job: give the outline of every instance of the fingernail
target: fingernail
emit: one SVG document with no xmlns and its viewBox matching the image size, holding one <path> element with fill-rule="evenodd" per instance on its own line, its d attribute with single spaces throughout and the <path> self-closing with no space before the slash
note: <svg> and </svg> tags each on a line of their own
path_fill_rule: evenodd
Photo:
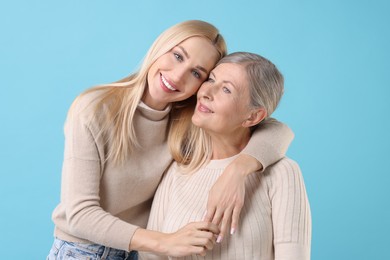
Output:
<svg viewBox="0 0 390 260">
<path fill-rule="evenodd" d="M 223 236 L 219 235 L 216 242 L 219 243 L 222 241 L 222 237 Z"/>
<path fill-rule="evenodd" d="M 230 233 L 232 236 L 235 232 L 235 229 L 233 228 L 231 228 Z"/>
</svg>

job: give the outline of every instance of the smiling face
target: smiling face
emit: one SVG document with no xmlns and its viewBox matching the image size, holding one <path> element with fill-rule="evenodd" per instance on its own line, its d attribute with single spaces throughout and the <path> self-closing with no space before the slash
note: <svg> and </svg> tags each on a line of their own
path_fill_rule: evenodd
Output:
<svg viewBox="0 0 390 260">
<path fill-rule="evenodd" d="M 192 120 L 193 124 L 206 130 L 209 134 L 228 135 L 234 136 L 238 133 L 244 132 L 248 130 L 245 124 L 246 120 L 251 117 L 250 100 L 248 81 L 246 76 L 246 72 L 243 66 L 231 63 L 222 63 L 211 72 L 208 80 L 204 82 L 198 92 L 198 99 L 196 108 Z"/>
<path fill-rule="evenodd" d="M 142 99 L 147 105 L 154 109 L 161 110 L 165 108 L 169 103 L 184 100 L 195 94 L 199 87 L 207 78 L 209 73 L 214 66 L 220 56 L 217 51 L 210 41 L 201 37 L 192 37 L 185 40 L 157 59 L 149 69 L 147 80 L 148 85 L 145 91 L 144 97 Z"/>
</svg>

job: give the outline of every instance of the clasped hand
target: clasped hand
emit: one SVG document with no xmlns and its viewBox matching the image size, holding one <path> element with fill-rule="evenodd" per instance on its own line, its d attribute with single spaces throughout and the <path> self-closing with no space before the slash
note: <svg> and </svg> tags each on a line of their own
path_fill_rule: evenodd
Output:
<svg viewBox="0 0 390 260">
<path fill-rule="evenodd" d="M 216 241 L 215 234 L 218 234 L 220 232 L 218 227 L 214 224 L 209 222 L 194 222 L 188 224 L 174 233 L 168 234 L 164 242 L 167 251 L 165 253 L 170 256 L 177 257 L 181 257 L 189 255 L 194 254 L 205 256 L 207 251 L 213 249 Z"/>
<path fill-rule="evenodd" d="M 244 204 L 245 194 L 245 179 L 247 175 L 256 171 L 257 170 L 262 168 L 262 165 L 254 158 L 248 155 L 241 154 L 229 165 L 215 183 L 210 191 L 207 206 L 207 210 L 203 220 L 215 224 L 220 227 L 220 234 L 218 235 L 217 242 L 221 242 L 223 238 L 226 234 L 230 224 L 230 234 L 234 234 L 238 227 L 241 210 Z"/>
</svg>

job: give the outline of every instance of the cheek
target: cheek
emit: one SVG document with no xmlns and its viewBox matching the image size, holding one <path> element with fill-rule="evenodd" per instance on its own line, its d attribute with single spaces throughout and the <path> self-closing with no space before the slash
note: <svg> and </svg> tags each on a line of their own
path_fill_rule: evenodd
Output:
<svg viewBox="0 0 390 260">
<path fill-rule="evenodd" d="M 156 71 L 159 70 L 163 70 L 170 69 L 173 65 L 174 60 L 167 54 L 165 54 L 157 59 L 153 64 L 150 69 L 152 69 Z"/>
<path fill-rule="evenodd" d="M 246 112 L 247 110 L 243 108 L 242 104 L 234 102 L 229 103 L 231 104 L 226 104 L 224 108 L 225 108 L 224 113 L 226 119 L 228 123 L 229 124 L 236 125 L 241 124 L 244 120 L 246 116 Z"/>
<path fill-rule="evenodd" d="M 187 81 L 186 88 L 186 92 L 189 96 L 193 95 L 197 93 L 200 87 L 201 83 L 200 81 L 196 79 L 191 79 L 191 78 Z"/>
<path fill-rule="evenodd" d="M 153 78 L 156 74 L 158 69 L 159 64 L 157 60 L 156 62 L 151 65 L 148 71 L 147 79 L 149 80 Z"/>
</svg>

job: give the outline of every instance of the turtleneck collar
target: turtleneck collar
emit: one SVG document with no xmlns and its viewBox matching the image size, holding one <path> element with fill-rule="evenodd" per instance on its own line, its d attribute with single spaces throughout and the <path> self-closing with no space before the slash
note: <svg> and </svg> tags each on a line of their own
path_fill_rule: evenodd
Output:
<svg viewBox="0 0 390 260">
<path fill-rule="evenodd" d="M 159 121 L 164 119 L 169 113 L 171 109 L 171 105 L 169 105 L 163 110 L 156 110 L 148 106 L 143 102 L 141 100 L 138 106 L 138 109 L 141 114 L 148 119 L 154 121 Z"/>
</svg>

